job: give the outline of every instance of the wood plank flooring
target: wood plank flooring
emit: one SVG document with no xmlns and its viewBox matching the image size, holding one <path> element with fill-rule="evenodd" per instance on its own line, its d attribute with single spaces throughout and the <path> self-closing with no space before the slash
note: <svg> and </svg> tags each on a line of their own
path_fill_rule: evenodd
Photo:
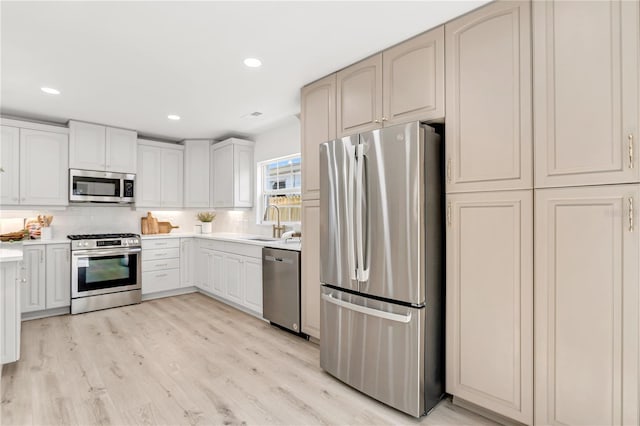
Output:
<svg viewBox="0 0 640 426">
<path fill-rule="evenodd" d="M 251 425 L 374 424 L 476 425 L 494 423 L 444 400 L 427 418 L 414 419 L 388 407 L 346 386 L 320 369 L 318 346 L 271 326 L 266 323 L 203 295 L 196 293 L 151 301 L 137 305 L 73 316 L 68 315 L 23 322 L 21 361 L 3 366 L 0 423 L 4 425 L 146 425 L 247 424 Z"/>
</svg>

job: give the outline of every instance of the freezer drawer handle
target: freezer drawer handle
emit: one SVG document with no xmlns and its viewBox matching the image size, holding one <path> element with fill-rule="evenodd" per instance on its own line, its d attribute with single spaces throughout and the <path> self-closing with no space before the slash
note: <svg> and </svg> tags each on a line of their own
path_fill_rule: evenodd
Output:
<svg viewBox="0 0 640 426">
<path fill-rule="evenodd" d="M 411 320 L 411 311 L 406 315 L 401 315 L 362 306 L 337 299 L 330 295 L 323 294 L 322 299 L 330 303 L 355 311 L 368 315 L 403 323 L 409 323 Z"/>
</svg>

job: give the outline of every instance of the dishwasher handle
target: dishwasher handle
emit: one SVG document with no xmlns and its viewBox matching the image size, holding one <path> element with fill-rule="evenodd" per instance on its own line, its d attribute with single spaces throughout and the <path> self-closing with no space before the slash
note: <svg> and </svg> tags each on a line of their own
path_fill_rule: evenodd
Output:
<svg viewBox="0 0 640 426">
<path fill-rule="evenodd" d="M 291 264 L 295 263 L 294 262 L 292 259 L 276 257 L 267 255 L 265 255 L 264 258 L 265 261 L 276 262 L 281 262 Z"/>
</svg>

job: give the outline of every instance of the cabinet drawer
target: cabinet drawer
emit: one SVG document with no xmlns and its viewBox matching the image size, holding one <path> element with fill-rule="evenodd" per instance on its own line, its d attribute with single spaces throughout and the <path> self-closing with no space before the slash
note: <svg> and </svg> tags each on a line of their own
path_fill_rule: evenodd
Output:
<svg viewBox="0 0 640 426">
<path fill-rule="evenodd" d="M 179 238 L 172 238 L 170 239 L 166 239 L 142 240 L 142 246 L 143 250 L 150 249 L 178 248 L 179 246 Z"/>
<path fill-rule="evenodd" d="M 175 289 L 180 287 L 179 269 L 171 269 L 167 270 L 150 272 L 143 272 L 142 277 L 142 293 L 144 294 Z"/>
<path fill-rule="evenodd" d="M 144 250 L 143 248 L 142 255 L 142 261 L 149 261 L 153 260 L 164 259 L 179 258 L 179 248 L 165 248 L 167 249 Z"/>
<path fill-rule="evenodd" d="M 175 269 L 180 267 L 180 259 L 174 258 L 172 259 L 163 259 L 143 261 L 142 264 L 142 272 L 156 271 L 170 269 Z"/>
</svg>

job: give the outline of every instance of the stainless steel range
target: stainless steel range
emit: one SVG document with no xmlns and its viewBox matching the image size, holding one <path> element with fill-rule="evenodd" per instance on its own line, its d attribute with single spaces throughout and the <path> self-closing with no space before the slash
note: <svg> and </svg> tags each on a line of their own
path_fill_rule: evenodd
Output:
<svg viewBox="0 0 640 426">
<path fill-rule="evenodd" d="M 140 236 L 136 234 L 87 234 L 83 235 L 67 235 L 71 242 L 72 259 L 71 266 L 71 313 L 74 314 L 127 305 L 141 302 L 141 245 Z"/>
</svg>

